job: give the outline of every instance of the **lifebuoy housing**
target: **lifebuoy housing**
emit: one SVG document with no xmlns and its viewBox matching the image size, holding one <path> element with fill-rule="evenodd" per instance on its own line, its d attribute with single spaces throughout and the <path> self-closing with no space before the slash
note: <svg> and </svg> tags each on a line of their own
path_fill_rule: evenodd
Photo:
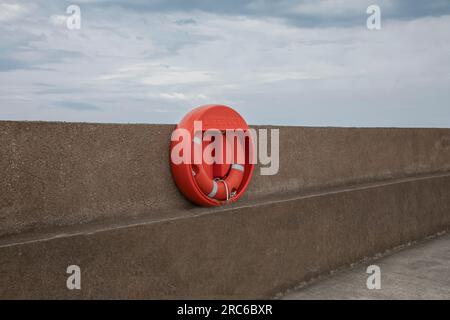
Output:
<svg viewBox="0 0 450 320">
<path fill-rule="evenodd" d="M 190 134 L 181 139 L 192 139 L 188 141 L 172 140 L 170 149 L 171 159 L 171 169 L 175 182 L 182 193 L 194 203 L 204 206 L 217 206 L 236 201 L 243 194 L 249 183 L 254 169 L 251 152 L 253 147 L 253 143 L 247 123 L 237 112 L 229 107 L 221 105 L 208 105 L 194 109 L 185 116 L 176 128 Z M 203 151 L 213 142 L 203 139 L 204 133 L 213 130 L 222 138 L 221 155 L 224 163 L 207 163 L 203 161 L 199 164 L 195 162 L 194 151 L 199 149 L 202 153 L 201 158 L 203 160 Z M 185 142 L 184 146 L 190 145 L 191 156 L 184 159 L 191 159 L 190 163 L 175 163 L 172 158 L 175 145 Z M 232 130 L 245 135 L 245 139 L 230 139 L 226 134 Z M 196 132 L 194 127 L 195 122 L 201 122 L 201 132 Z M 226 149 L 234 151 L 232 156 L 227 157 Z M 237 159 L 239 154 L 244 155 L 244 159 Z"/>
</svg>

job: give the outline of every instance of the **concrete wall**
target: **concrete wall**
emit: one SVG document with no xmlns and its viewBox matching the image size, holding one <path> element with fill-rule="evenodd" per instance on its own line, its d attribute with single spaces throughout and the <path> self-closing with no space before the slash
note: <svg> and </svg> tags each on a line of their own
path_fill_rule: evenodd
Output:
<svg viewBox="0 0 450 320">
<path fill-rule="evenodd" d="M 106 298 L 111 297 L 266 297 L 313 276 L 403 243 L 450 228 L 450 129 L 383 129 L 282 127 L 280 131 L 280 173 L 275 176 L 260 176 L 258 167 L 245 197 L 233 206 L 209 209 L 194 207 L 179 194 L 172 180 L 168 163 L 168 141 L 174 125 L 137 125 L 24 122 L 0 122 L 0 297 Z M 78 263 L 85 268 L 85 287 L 80 293 L 65 289 L 65 265 Z"/>
<path fill-rule="evenodd" d="M 54 227 L 77 224 L 106 219 L 127 219 L 143 215 L 159 217 L 168 212 L 194 210 L 193 206 L 180 195 L 172 180 L 168 162 L 169 156 L 168 143 L 173 125 L 76 124 L 70 123 L 19 122 L 0 122 L 0 170 L 2 177 L 0 181 L 0 239 L 14 233 L 22 233 L 26 231 L 49 230 Z M 274 176 L 260 176 L 258 167 L 244 199 L 252 201 L 273 194 L 300 193 L 315 189 L 439 172 L 450 171 L 450 129 L 362 129 L 282 127 L 280 133 L 280 173 Z"/>
</svg>

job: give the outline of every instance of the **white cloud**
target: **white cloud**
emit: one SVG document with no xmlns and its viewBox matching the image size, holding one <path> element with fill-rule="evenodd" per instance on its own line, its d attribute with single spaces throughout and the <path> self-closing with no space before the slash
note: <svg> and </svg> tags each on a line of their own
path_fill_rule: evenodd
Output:
<svg viewBox="0 0 450 320">
<path fill-rule="evenodd" d="M 392 7 L 392 1 L 386 0 L 378 0 L 374 2 L 373 0 L 306 0 L 306 1 L 293 5 L 291 9 L 292 12 L 300 14 L 320 16 L 329 16 L 358 15 L 365 16 L 365 9 L 370 5 L 375 4 L 379 6 L 384 10 L 386 10 Z"/>
<path fill-rule="evenodd" d="M 115 72 L 103 75 L 98 78 L 100 80 L 105 80 L 126 79 L 135 80 L 141 82 L 142 84 L 156 86 L 191 84 L 195 84 L 203 82 L 212 81 L 212 78 L 208 71 L 194 70 L 188 68 L 174 67 L 152 63 L 142 63 L 140 64 L 136 64 L 120 66 Z"/>
<path fill-rule="evenodd" d="M 66 26 L 67 16 L 63 15 L 51 15 L 49 19 L 51 24 L 52 24 L 56 26 Z"/>
<path fill-rule="evenodd" d="M 211 77 L 205 72 L 193 71 L 184 71 L 180 70 L 178 71 L 169 71 L 158 73 L 158 72 L 151 75 L 142 79 L 142 83 L 149 85 L 156 85 L 154 86 L 163 85 L 172 85 L 189 84 L 193 84 L 211 81 Z"/>
<path fill-rule="evenodd" d="M 14 3 L 7 2 L 3 3 L 0 3 L 0 22 L 3 21 L 10 21 L 15 19 L 19 17 L 23 14 L 27 12 L 27 10 L 25 6 L 21 4 L 17 3 Z"/>
<path fill-rule="evenodd" d="M 188 101 L 192 102 L 199 101 L 203 100 L 206 101 L 210 98 L 209 97 L 203 94 L 186 94 L 177 92 L 167 93 L 163 92 L 158 95 L 158 97 L 164 100 L 173 101 Z"/>
</svg>

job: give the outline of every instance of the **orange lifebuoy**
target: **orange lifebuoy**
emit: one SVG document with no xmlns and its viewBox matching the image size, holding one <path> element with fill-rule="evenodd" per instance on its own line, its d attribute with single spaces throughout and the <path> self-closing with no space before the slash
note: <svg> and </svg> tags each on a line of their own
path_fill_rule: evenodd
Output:
<svg viewBox="0 0 450 320">
<path fill-rule="evenodd" d="M 237 191 L 240 186 L 244 176 L 245 167 L 241 164 L 236 164 L 234 163 L 229 166 L 228 171 L 225 176 L 217 178 L 211 179 L 206 172 L 203 165 L 193 165 L 192 173 L 196 181 L 200 188 L 208 197 L 223 201 L 228 201 L 236 196 Z M 193 143 L 198 143 L 200 142 L 193 138 Z M 242 144 L 240 142 L 238 147 L 243 148 Z"/>
<path fill-rule="evenodd" d="M 204 170 L 202 166 L 196 166 L 197 171 L 194 168 L 193 174 L 201 190 L 211 198 L 223 201 L 227 201 L 235 197 L 237 191 L 241 183 L 243 178 L 244 169 L 243 165 L 233 164 L 230 169 L 230 172 L 227 177 L 223 179 L 219 178 L 212 179 L 208 177 Z"/>
<path fill-rule="evenodd" d="M 211 164 L 201 163 L 197 164 L 193 161 L 190 163 L 174 163 L 171 158 L 171 169 L 174 180 L 180 190 L 188 199 L 197 204 L 205 206 L 217 206 L 236 201 L 240 198 L 246 189 L 250 181 L 254 169 L 254 165 L 249 154 L 253 147 L 253 143 L 251 136 L 247 136 L 247 140 L 243 142 L 237 138 L 238 142 L 237 148 L 245 154 L 245 162 L 240 162 L 233 158 L 231 163 L 226 164 L 216 163 Z M 195 138 L 194 125 L 194 121 L 202 121 L 203 125 L 203 131 L 211 130 L 222 132 L 223 137 L 226 137 L 225 132 L 229 130 L 240 130 L 248 132 L 248 125 L 239 113 L 229 107 L 221 105 L 207 105 L 195 109 L 188 113 L 177 126 L 177 129 L 183 129 L 190 133 L 191 138 L 190 143 L 193 150 L 196 143 L 202 151 L 207 146 L 209 142 L 203 140 L 203 132 L 201 134 L 201 140 L 197 135 Z M 181 142 L 172 140 L 170 149 L 171 153 L 175 146 Z M 229 141 L 225 139 L 223 149 Z"/>
</svg>

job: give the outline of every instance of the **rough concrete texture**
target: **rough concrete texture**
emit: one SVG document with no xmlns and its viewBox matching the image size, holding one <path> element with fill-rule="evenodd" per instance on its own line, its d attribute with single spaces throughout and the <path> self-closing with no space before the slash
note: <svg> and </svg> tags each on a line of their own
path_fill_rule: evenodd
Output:
<svg viewBox="0 0 450 320">
<path fill-rule="evenodd" d="M 187 217 L 153 221 L 143 221 L 132 225 L 106 229 L 81 230 L 15 243 L 5 244 L 0 247 L 0 298 L 269 298 L 303 281 L 410 241 L 447 229 L 450 225 L 450 175 L 432 177 L 385 183 L 302 197 L 256 203 L 250 206 L 234 207 Z M 78 264 L 82 270 L 82 291 L 69 291 L 66 287 L 66 267 L 72 264 Z"/>
<path fill-rule="evenodd" d="M 124 219 L 133 219 L 139 217 L 163 217 L 168 213 L 194 211 L 199 210 L 185 200 L 174 185 L 169 168 L 169 138 L 174 125 L 141 125 L 20 122 L 0 121 L 0 239 L 19 233 L 48 231 L 58 227 L 97 221 L 119 222 Z M 387 129 L 282 127 L 280 133 L 280 172 L 274 176 L 260 176 L 258 167 L 243 200 L 253 201 L 268 196 L 288 193 L 296 194 L 325 187 L 342 186 L 385 179 L 450 171 L 450 129 Z"/>
<path fill-rule="evenodd" d="M 447 235 L 415 246 L 371 262 L 363 264 L 351 270 L 344 271 L 322 281 L 316 282 L 304 288 L 289 292 L 282 298 L 287 300 L 308 299 L 429 299 L 450 300 L 450 234 Z M 369 290 L 365 284 L 369 276 L 366 272 L 369 265 L 376 265 L 380 267 L 381 289 Z"/>
<path fill-rule="evenodd" d="M 251 298 L 270 297 L 303 281 L 391 248 L 450 228 L 450 129 L 356 129 L 282 127 L 280 133 L 280 173 L 275 176 L 260 176 L 258 168 L 244 198 L 234 205 L 218 208 L 198 208 L 187 202 L 177 190 L 171 178 L 168 162 L 168 142 L 173 125 L 135 125 L 11 122 L 0 122 L 0 298 L 194 298 L 198 297 Z M 69 291 L 66 287 L 66 267 L 73 263 L 82 268 L 82 291 Z"/>
</svg>

